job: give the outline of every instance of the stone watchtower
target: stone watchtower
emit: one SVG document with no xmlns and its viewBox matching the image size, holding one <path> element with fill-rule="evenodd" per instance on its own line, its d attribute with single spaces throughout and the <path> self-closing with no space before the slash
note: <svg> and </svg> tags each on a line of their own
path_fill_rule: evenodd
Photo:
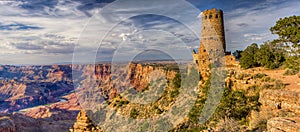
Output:
<svg viewBox="0 0 300 132">
<path fill-rule="evenodd" d="M 224 56 L 225 54 L 226 48 L 225 37 L 224 28 L 223 15 L 223 11 L 214 8 L 210 10 L 206 10 L 201 13 L 202 23 L 202 30 L 200 42 L 200 47 L 197 54 L 196 51 L 193 51 L 193 56 L 194 60 L 198 65 L 198 69 L 201 75 L 204 79 L 204 80 L 208 78 L 210 74 L 210 70 L 209 67 L 210 63 L 216 61 L 215 59 L 219 56 Z"/>
</svg>

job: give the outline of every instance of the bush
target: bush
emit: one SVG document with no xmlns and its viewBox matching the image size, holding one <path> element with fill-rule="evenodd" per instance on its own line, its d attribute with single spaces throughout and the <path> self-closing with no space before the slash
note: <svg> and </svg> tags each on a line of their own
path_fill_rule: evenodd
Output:
<svg viewBox="0 0 300 132">
<path fill-rule="evenodd" d="M 273 89 L 274 87 L 274 85 L 270 84 L 263 84 L 261 87 L 261 89 Z"/>
<path fill-rule="evenodd" d="M 134 109 L 132 109 L 130 113 L 130 117 L 134 118 L 138 118 L 137 117 L 139 114 L 138 110 Z"/>
<path fill-rule="evenodd" d="M 253 75 L 253 79 L 260 79 L 268 75 L 262 73 L 258 73 L 258 74 Z"/>
<path fill-rule="evenodd" d="M 275 82 L 274 88 L 277 89 L 283 89 L 285 86 L 284 82 L 283 84 L 282 81 L 279 80 Z"/>
<path fill-rule="evenodd" d="M 219 128 L 226 130 L 239 130 L 239 128 L 240 124 L 244 125 L 248 123 L 247 117 L 251 110 L 258 110 L 260 103 L 258 102 L 259 96 L 259 94 L 253 94 L 253 96 L 246 96 L 246 92 L 243 90 L 233 91 L 228 88 L 225 88 L 223 96 L 215 112 L 211 118 L 204 124 L 198 124 L 199 122 L 199 118 L 202 112 L 205 102 L 206 101 L 208 92 L 211 85 L 209 80 L 208 80 L 205 85 L 205 86 L 201 88 L 200 92 L 201 92 L 198 96 L 193 108 L 190 111 L 188 115 L 188 121 L 187 121 L 183 123 L 178 126 L 173 130 L 171 131 L 200 131 L 206 129 L 210 127 L 215 127 L 215 125 L 219 126 Z M 219 123 L 217 125 L 217 122 L 221 122 Z"/>
<path fill-rule="evenodd" d="M 250 74 L 246 74 L 245 73 L 241 74 L 239 74 L 235 77 L 237 78 L 235 79 L 242 80 L 245 78 L 250 76 Z"/>
<path fill-rule="evenodd" d="M 284 74 L 285 75 L 295 75 L 300 71 L 293 69 L 287 69 Z"/>
<path fill-rule="evenodd" d="M 220 103 L 218 107 L 214 116 L 215 119 L 219 119 L 223 118 L 228 117 L 238 120 L 245 120 L 251 110 L 258 110 L 260 103 L 258 102 L 259 96 L 259 94 L 257 94 L 253 96 L 246 96 L 246 92 L 243 90 L 232 91 L 228 89 L 225 89 L 223 98 L 222 98 Z"/>
<path fill-rule="evenodd" d="M 174 78 L 173 81 L 173 86 L 176 88 L 180 88 L 181 86 L 181 74 L 179 73 L 177 73 Z"/>
<path fill-rule="evenodd" d="M 276 80 L 272 78 L 267 76 L 268 77 L 264 77 L 262 80 L 262 82 L 274 82 Z"/>
</svg>

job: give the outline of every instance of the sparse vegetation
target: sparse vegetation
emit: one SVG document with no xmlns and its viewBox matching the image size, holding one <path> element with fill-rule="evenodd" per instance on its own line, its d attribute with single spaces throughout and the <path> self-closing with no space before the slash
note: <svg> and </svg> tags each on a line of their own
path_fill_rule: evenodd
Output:
<svg viewBox="0 0 300 132">
<path fill-rule="evenodd" d="M 267 76 L 263 78 L 262 81 L 263 82 L 274 82 L 276 80 L 268 76 Z"/>
<path fill-rule="evenodd" d="M 139 114 L 138 110 L 137 110 L 134 108 L 133 108 L 130 113 L 130 117 L 134 118 L 138 118 L 137 117 Z"/>
<path fill-rule="evenodd" d="M 237 78 L 235 79 L 242 80 L 245 78 L 250 77 L 250 74 L 242 73 L 243 74 L 239 74 L 235 77 Z"/>
<path fill-rule="evenodd" d="M 293 69 L 287 69 L 284 74 L 285 75 L 295 75 L 300 71 Z"/>
<path fill-rule="evenodd" d="M 267 83 L 262 85 L 261 84 L 261 89 L 273 89 L 274 87 L 274 85 L 272 84 Z"/>
<path fill-rule="evenodd" d="M 260 79 L 267 76 L 266 74 L 262 73 L 258 73 L 254 75 L 253 74 L 253 79 Z"/>
<path fill-rule="evenodd" d="M 276 89 L 283 89 L 285 86 L 284 82 L 283 84 L 282 81 L 279 80 L 275 82 L 274 87 Z"/>
<path fill-rule="evenodd" d="M 220 129 L 225 130 L 229 130 L 233 129 L 235 130 L 239 130 L 241 125 L 247 125 L 249 121 L 248 121 L 247 117 L 252 110 L 258 110 L 260 105 L 259 101 L 258 103 L 259 96 L 258 92 L 253 96 L 247 96 L 245 91 L 243 90 L 239 90 L 233 91 L 228 88 L 225 88 L 224 94 L 215 112 L 211 118 L 204 124 L 201 125 L 197 123 L 205 103 L 210 86 L 210 81 L 207 81 L 204 87 L 202 89 L 201 87 L 201 92 L 196 101 L 194 106 L 190 112 L 189 113 L 188 117 L 188 121 L 183 123 L 174 130 L 179 131 L 198 131 L 205 130 L 211 127 L 220 127 Z M 223 127 L 227 123 L 231 124 L 227 127 Z M 235 124 L 234 126 L 232 125 Z"/>
</svg>

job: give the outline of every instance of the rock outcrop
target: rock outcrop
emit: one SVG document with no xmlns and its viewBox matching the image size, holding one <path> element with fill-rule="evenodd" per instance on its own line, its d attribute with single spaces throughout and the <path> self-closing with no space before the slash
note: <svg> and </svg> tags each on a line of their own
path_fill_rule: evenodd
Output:
<svg viewBox="0 0 300 132">
<path fill-rule="evenodd" d="M 77 121 L 75 122 L 74 127 L 70 129 L 70 132 L 102 132 L 99 127 L 97 127 L 93 124 L 92 120 L 88 117 L 86 112 L 85 110 L 81 110 L 78 115 L 77 117 Z"/>
<path fill-rule="evenodd" d="M 260 108 L 260 112 L 259 113 L 261 117 L 259 118 L 265 118 L 267 121 L 267 128 L 268 132 L 300 132 L 300 93 L 292 91 L 284 90 L 263 90 L 265 91 L 261 91 L 260 96 L 259 102 L 262 104 Z"/>
<path fill-rule="evenodd" d="M 9 117 L 5 116 L 4 117 L 0 117 L 0 132 L 16 132 L 16 127 L 14 123 Z"/>
<path fill-rule="evenodd" d="M 273 119 L 268 120 L 267 125 L 268 132 L 300 132 L 300 117 L 278 117 L 274 118 L 271 118 Z"/>
<path fill-rule="evenodd" d="M 291 91 L 283 90 L 265 90 L 260 93 L 260 97 L 259 101 L 262 105 L 261 107 L 261 111 L 268 111 L 271 113 L 273 113 L 273 116 L 278 116 L 278 114 L 283 113 L 281 112 L 287 111 L 295 114 L 300 116 L 300 93 L 295 92 Z"/>
</svg>

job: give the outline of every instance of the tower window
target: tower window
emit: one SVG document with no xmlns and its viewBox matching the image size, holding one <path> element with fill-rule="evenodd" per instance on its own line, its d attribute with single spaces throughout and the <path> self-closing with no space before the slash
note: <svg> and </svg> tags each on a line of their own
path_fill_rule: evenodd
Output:
<svg viewBox="0 0 300 132">
<path fill-rule="evenodd" d="M 205 19 L 207 19 L 207 16 L 205 16 Z"/>
<path fill-rule="evenodd" d="M 210 20 L 212 18 L 212 14 L 210 14 L 209 17 Z"/>
<path fill-rule="evenodd" d="M 217 13 L 216 16 L 217 19 L 219 17 Z"/>
</svg>

